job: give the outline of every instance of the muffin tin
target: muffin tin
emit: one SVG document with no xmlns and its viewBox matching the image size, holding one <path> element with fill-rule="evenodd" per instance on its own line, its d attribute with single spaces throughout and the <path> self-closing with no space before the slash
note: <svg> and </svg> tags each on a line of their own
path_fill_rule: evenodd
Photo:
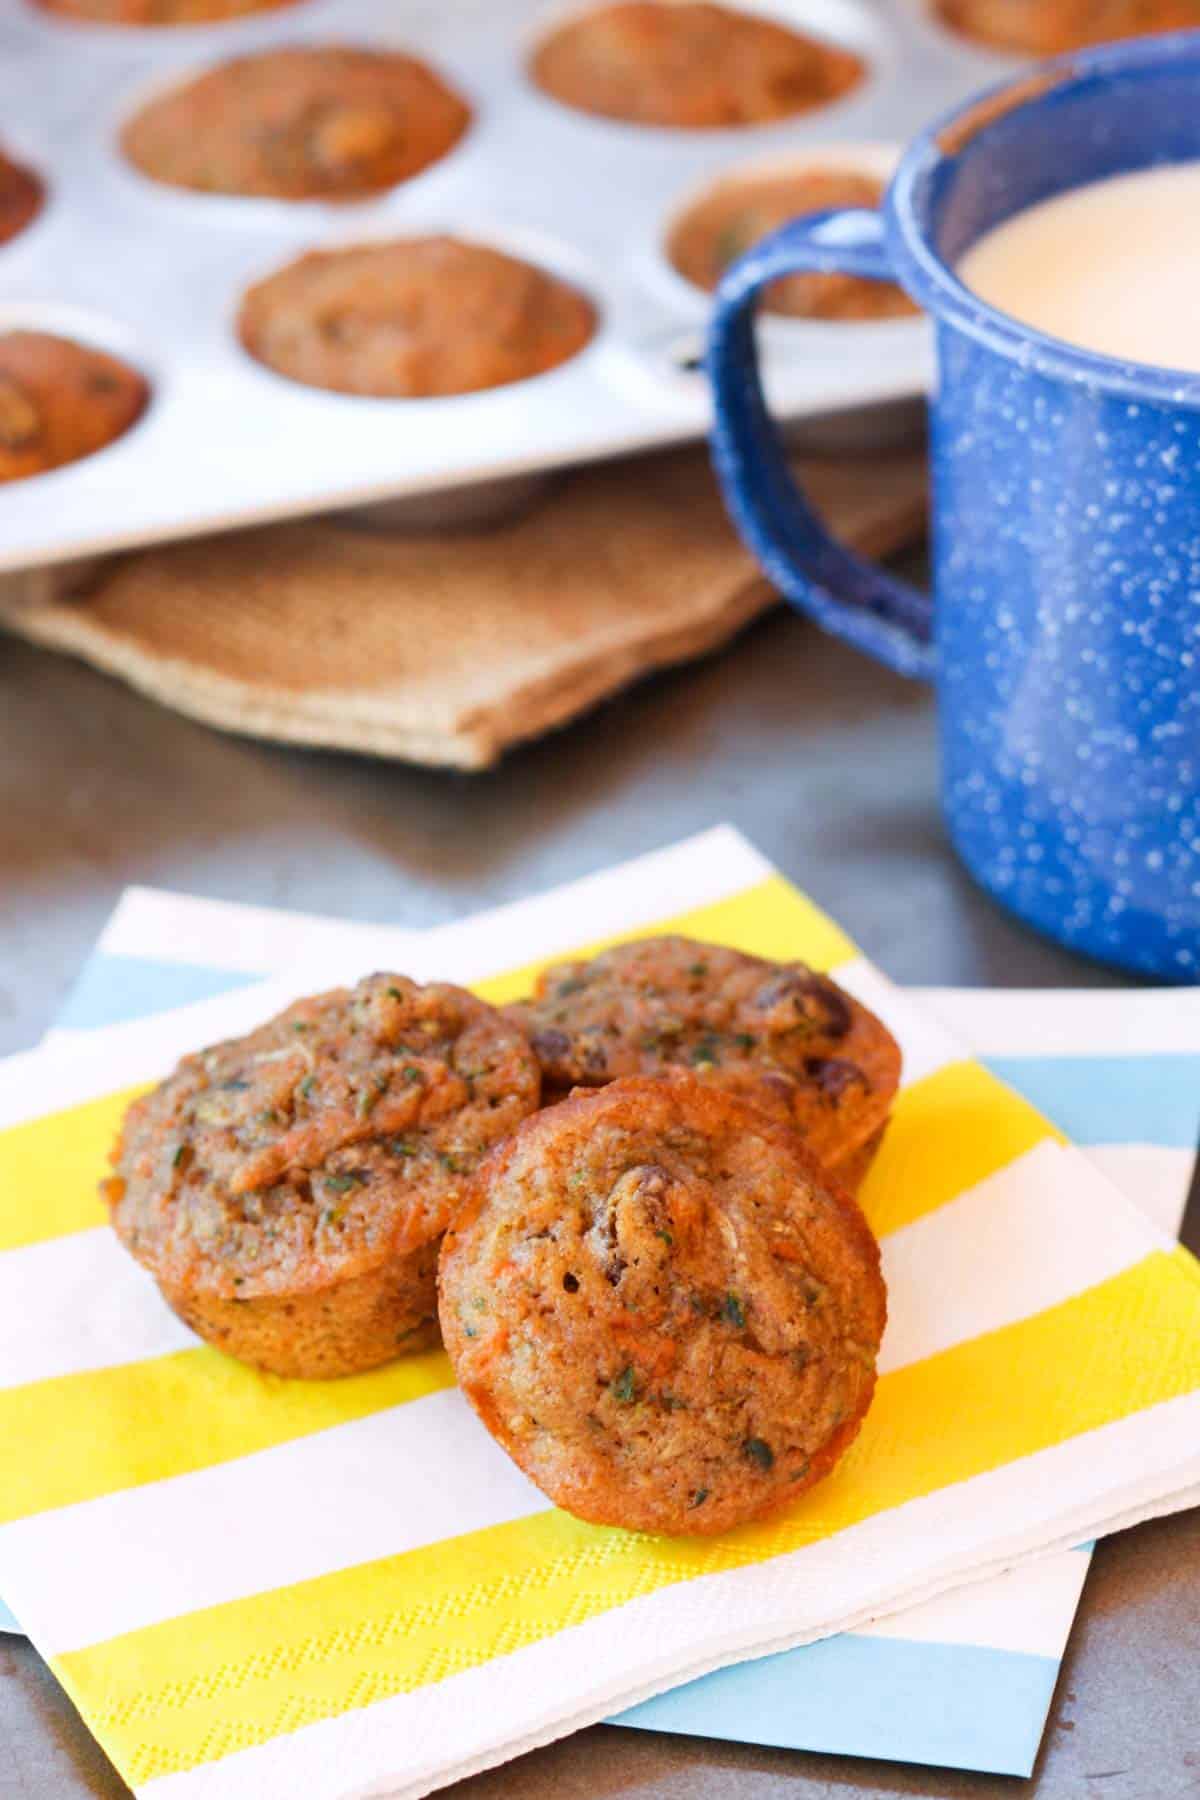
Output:
<svg viewBox="0 0 1200 1800">
<path fill-rule="evenodd" d="M 877 167 L 882 143 L 900 144 L 927 118 L 1012 65 L 944 31 L 917 0 L 760 0 L 752 9 L 848 46 L 868 62 L 867 78 L 838 103 L 780 124 L 746 129 L 683 131 L 628 125 L 572 111 L 535 89 L 523 72 L 530 45 L 564 10 L 543 0 L 410 0 L 383 10 L 374 0 L 311 0 L 229 24 L 157 29 L 75 25 L 41 12 L 27 0 L 0 0 L 0 116 L 4 140 L 42 175 L 48 190 L 42 214 L 29 230 L 0 248 L 0 325 L 58 330 L 118 351 L 146 373 L 154 393 L 144 417 L 120 440 L 87 460 L 0 489 L 0 571 L 68 561 L 142 543 L 321 510 L 389 506 L 369 517 L 424 522 L 470 515 L 472 489 L 486 513 L 555 466 L 697 437 L 709 423 L 709 396 L 696 364 L 710 299 L 673 272 L 661 248 L 669 217 L 701 188 L 743 164 L 820 151 Z M 496 245 L 544 265 L 585 289 L 600 309 L 598 332 L 581 353 L 549 374 L 485 392 L 430 400 L 358 398 L 300 387 L 252 361 L 233 334 L 238 301 L 247 285 L 313 247 L 440 230 Z M 474 123 L 450 154 L 386 196 L 348 206 L 190 194 L 153 183 L 125 164 L 116 143 L 122 121 L 150 95 L 234 54 L 297 42 L 390 45 L 428 60 L 474 107 Z M 929 349 L 924 321 L 828 325 L 773 319 L 764 328 L 769 396 L 780 414 L 809 424 L 912 399 L 929 378 Z"/>
</svg>

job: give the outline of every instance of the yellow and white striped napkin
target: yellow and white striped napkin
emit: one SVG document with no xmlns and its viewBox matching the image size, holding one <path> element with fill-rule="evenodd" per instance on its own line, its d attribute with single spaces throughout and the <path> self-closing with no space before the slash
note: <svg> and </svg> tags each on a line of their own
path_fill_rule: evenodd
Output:
<svg viewBox="0 0 1200 1800">
<path fill-rule="evenodd" d="M 0 1589 L 134 1789 L 162 1800 L 418 1795 L 721 1664 L 841 1631 L 948 1588 L 1200 1498 L 1200 1272 L 1047 1123 L 889 985 L 831 922 L 727 831 L 540 898 L 424 934 L 384 931 L 347 953 L 334 923 L 302 972 L 0 1064 L 0 1444 Z M 456 1393 L 440 1352 L 338 1383 L 289 1383 L 244 1369 L 194 1340 L 104 1228 L 94 1186 L 124 1104 L 187 1048 L 253 1026 L 295 994 L 380 964 L 467 981 L 496 1000 L 524 992 L 535 959 L 668 928 L 825 968 L 886 1017 L 905 1047 L 905 1087 L 862 1200 L 882 1241 L 892 1307 L 877 1396 L 859 1442 L 833 1477 L 784 1514 L 716 1540 L 667 1540 L 590 1527 L 552 1509 L 492 1443 Z"/>
</svg>

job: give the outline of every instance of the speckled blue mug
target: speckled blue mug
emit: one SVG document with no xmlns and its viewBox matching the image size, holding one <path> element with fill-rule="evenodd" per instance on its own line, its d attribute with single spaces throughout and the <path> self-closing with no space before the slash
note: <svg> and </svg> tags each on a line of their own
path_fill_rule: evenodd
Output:
<svg viewBox="0 0 1200 1800">
<path fill-rule="evenodd" d="M 708 355 L 716 408 L 714 459 L 734 521 L 780 592 L 824 628 L 906 675 L 932 678 L 938 686 L 944 808 L 953 842 L 975 878 L 1023 919 L 1072 948 L 1149 975 L 1182 982 L 1200 981 L 1200 378 L 1078 351 L 980 303 L 952 272 L 966 249 L 993 225 L 1067 188 L 1153 164 L 1200 158 L 1200 33 L 1184 33 L 1096 50 L 1044 66 L 972 102 L 919 137 L 902 159 L 882 210 L 818 214 L 791 224 L 739 260 L 719 288 Z M 791 482 L 782 442 L 765 406 L 755 357 L 753 310 L 762 288 L 783 274 L 832 270 L 901 283 L 934 322 L 938 371 L 931 407 L 934 601 L 833 542 Z"/>
</svg>

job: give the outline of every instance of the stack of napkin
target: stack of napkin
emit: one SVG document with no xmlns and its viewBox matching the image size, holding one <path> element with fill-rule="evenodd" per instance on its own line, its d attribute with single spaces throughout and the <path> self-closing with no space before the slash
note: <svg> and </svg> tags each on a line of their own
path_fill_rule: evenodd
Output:
<svg viewBox="0 0 1200 1800">
<path fill-rule="evenodd" d="M 4 1066 L 0 1107 L 0 1438 L 17 1449 L 0 1470 L 0 1589 L 128 1780 L 138 1789 L 253 1796 L 265 1791 L 421 1793 L 726 1663 L 828 1635 L 1118 1526 L 1193 1503 L 1200 1483 L 1200 1287 L 1195 1264 L 1140 1215 L 1056 1129 L 866 963 L 835 926 L 727 833 L 550 896 L 431 933 L 307 930 L 304 975 L 254 984 L 59 1042 Z M 667 928 L 825 967 L 884 1016 L 905 1047 L 906 1086 L 862 1200 L 882 1241 L 892 1303 L 878 1395 L 859 1442 L 833 1477 L 788 1512 L 715 1541 L 668 1540 L 588 1527 L 557 1512 L 507 1463 L 454 1393 L 440 1353 L 336 1384 L 291 1384 L 256 1375 L 195 1342 L 104 1230 L 93 1186 L 124 1103 L 186 1048 L 250 1027 L 294 994 L 384 963 L 469 981 L 492 999 L 523 992 L 537 960 L 617 938 Z M 246 940 L 231 947 L 235 970 L 279 966 Z M 188 969 L 186 903 L 167 968 Z"/>
</svg>

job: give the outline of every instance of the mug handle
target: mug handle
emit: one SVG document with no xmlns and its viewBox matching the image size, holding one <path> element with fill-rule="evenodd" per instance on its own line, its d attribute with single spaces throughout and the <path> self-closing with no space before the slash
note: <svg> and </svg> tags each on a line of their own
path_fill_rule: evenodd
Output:
<svg viewBox="0 0 1200 1800">
<path fill-rule="evenodd" d="M 732 520 L 776 590 L 826 632 L 868 653 L 902 676 L 925 679 L 933 677 L 932 600 L 916 588 L 853 553 L 829 534 L 791 477 L 784 442 L 765 404 L 754 335 L 754 313 L 761 290 L 779 277 L 795 273 L 839 271 L 877 281 L 894 281 L 880 213 L 865 208 L 822 212 L 795 221 L 761 241 L 729 268 L 718 287 L 705 360 L 714 396 L 713 461 Z"/>
</svg>

